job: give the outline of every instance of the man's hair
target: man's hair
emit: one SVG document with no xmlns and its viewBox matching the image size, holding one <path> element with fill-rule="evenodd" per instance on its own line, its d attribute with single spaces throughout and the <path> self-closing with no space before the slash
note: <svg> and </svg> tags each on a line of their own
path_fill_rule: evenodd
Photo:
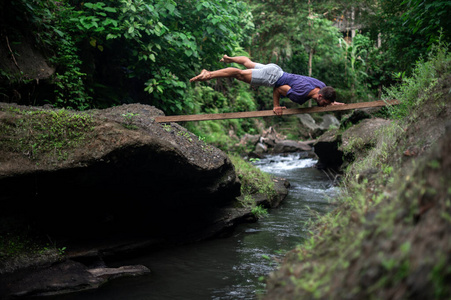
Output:
<svg viewBox="0 0 451 300">
<path fill-rule="evenodd" d="M 335 102 L 336 98 L 336 92 L 334 88 L 330 86 L 325 86 L 327 87 L 323 87 L 319 92 L 319 94 L 322 94 L 323 98 L 331 102 Z"/>
</svg>

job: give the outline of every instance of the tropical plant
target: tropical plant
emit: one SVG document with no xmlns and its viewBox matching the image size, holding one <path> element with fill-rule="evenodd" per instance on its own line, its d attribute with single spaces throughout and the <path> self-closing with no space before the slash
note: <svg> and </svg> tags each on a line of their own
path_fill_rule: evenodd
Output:
<svg viewBox="0 0 451 300">
<path fill-rule="evenodd" d="M 144 90 L 150 94 L 150 102 L 168 113 L 178 113 L 194 108 L 193 98 L 186 97 L 187 79 L 200 69 L 201 64 L 207 65 L 217 61 L 220 53 L 229 52 L 241 42 L 243 29 L 250 22 L 245 14 L 247 8 L 243 2 L 223 0 L 209 1 L 203 0 L 199 1 L 133 0 L 94 2 L 82 2 L 73 19 L 79 29 L 85 32 L 83 36 L 97 52 L 100 61 L 103 54 L 112 58 L 102 68 L 111 68 L 111 61 L 120 64 L 125 73 L 122 78 L 142 83 Z"/>
</svg>

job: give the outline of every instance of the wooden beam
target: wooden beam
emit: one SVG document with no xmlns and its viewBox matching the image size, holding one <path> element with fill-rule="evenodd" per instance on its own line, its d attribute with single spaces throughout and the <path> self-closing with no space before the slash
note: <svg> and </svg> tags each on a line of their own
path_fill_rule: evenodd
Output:
<svg viewBox="0 0 451 300">
<path fill-rule="evenodd" d="M 265 110 L 261 111 L 236 112 L 230 113 L 204 114 L 190 115 L 160 116 L 155 118 L 155 121 L 159 123 L 180 122 L 214 120 L 233 119 L 244 118 L 267 117 L 277 116 L 272 110 Z M 379 107 L 399 104 L 399 100 L 379 100 L 379 101 L 355 103 L 340 105 L 331 105 L 324 107 L 296 108 L 283 110 L 283 116 L 290 115 L 312 113 L 328 112 L 337 111 L 343 111 L 364 108 Z"/>
</svg>

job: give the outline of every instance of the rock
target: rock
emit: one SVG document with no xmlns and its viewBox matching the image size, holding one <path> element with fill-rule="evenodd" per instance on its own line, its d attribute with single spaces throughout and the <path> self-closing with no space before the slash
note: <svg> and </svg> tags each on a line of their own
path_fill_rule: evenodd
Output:
<svg viewBox="0 0 451 300">
<path fill-rule="evenodd" d="M 240 184 L 231 162 L 223 152 L 216 148 L 205 144 L 184 128 L 174 123 L 165 125 L 155 123 L 152 118 L 163 113 L 148 105 L 133 104 L 120 106 L 104 110 L 95 110 L 86 112 L 93 116 L 94 124 L 92 132 L 87 133 L 86 142 L 75 148 L 65 150 L 67 159 L 58 159 L 51 155 L 36 156 L 33 160 L 20 153 L 10 152 L 4 147 L 0 147 L 0 183 L 2 190 L 0 197 L 0 210 L 4 212 L 19 212 L 29 219 L 30 224 L 38 224 L 40 230 L 57 236 L 91 238 L 128 232 L 138 235 L 168 239 L 175 239 L 179 236 L 191 236 L 206 229 L 221 207 L 231 205 L 240 193 Z M 9 122 L 15 118 L 13 110 L 4 110 L 8 105 L 0 103 L 0 110 L 9 112 L 0 115 L 1 122 L 7 114 Z M 25 109 L 46 111 L 46 109 L 29 107 Z"/>
<path fill-rule="evenodd" d="M 252 146 L 257 144 L 259 141 L 261 136 L 259 135 L 251 135 L 246 133 L 241 139 L 240 142 L 241 145 L 246 145 L 244 146 L 250 145 Z"/>
<path fill-rule="evenodd" d="M 302 125 L 306 127 L 310 130 L 313 131 L 319 128 L 318 124 L 317 124 L 310 114 L 299 114 L 297 116 L 301 122 Z"/>
<path fill-rule="evenodd" d="M 64 149 L 64 159 L 57 159 L 58 152 L 32 154 L 18 152 L 0 142 L 0 209 L 3 218 L 22 220 L 19 225 L 47 235 L 65 243 L 67 261 L 60 263 L 61 257 L 42 262 L 39 266 L 17 263 L 4 268 L 0 263 L 0 298 L 15 295 L 33 295 L 63 293 L 93 288 L 117 276 L 146 274 L 147 270 L 141 267 L 108 268 L 104 266 L 89 267 L 82 261 L 96 261 L 103 257 L 127 253 L 167 244 L 192 242 L 213 237 L 249 219 L 250 212 L 244 212 L 234 207 L 235 199 L 240 193 L 240 184 L 231 161 L 222 151 L 206 144 L 178 124 L 159 124 L 154 122 L 154 117 L 163 113 L 148 105 L 132 104 L 101 110 L 86 111 L 93 118 L 92 131 L 86 132 L 84 142 Z M 48 113 L 57 113 L 61 111 L 39 107 L 22 107 L 0 103 L 0 129 L 7 131 L 23 118 L 37 115 L 41 118 Z M 20 136 L 7 135 L 9 140 L 20 139 Z M 21 114 L 20 109 L 30 112 Z"/>
<path fill-rule="evenodd" d="M 10 46 L 15 54 L 15 58 L 17 65 L 15 63 L 10 57 L 10 51 L 3 42 L 0 51 L 0 69 L 2 69 L 10 74 L 16 74 L 18 71 L 18 65 L 20 68 L 21 76 L 27 79 L 34 80 L 38 85 L 40 80 L 50 80 L 56 69 L 48 64 L 48 58 L 35 46 L 35 42 L 31 41 L 26 38 L 23 38 L 20 43 L 11 43 Z"/>
<path fill-rule="evenodd" d="M 325 115 L 323 116 L 323 120 L 320 124 L 319 127 L 324 130 L 327 130 L 331 128 L 332 127 L 337 127 L 337 129 L 340 125 L 340 121 L 333 115 Z"/>
<path fill-rule="evenodd" d="M 342 135 L 342 143 L 339 149 L 354 156 L 359 153 L 374 146 L 376 139 L 375 133 L 381 128 L 391 123 L 391 121 L 379 118 L 374 118 L 370 119 L 366 119 L 344 131 Z"/>
<path fill-rule="evenodd" d="M 30 270 L 23 276 L 12 282 L 5 288 L 9 290 L 9 295 L 17 297 L 32 296 L 48 296 L 71 292 L 77 292 L 97 288 L 110 280 L 126 276 L 139 276 L 151 273 L 147 267 L 141 265 L 129 266 L 124 266 L 117 268 L 112 268 L 102 267 L 89 269 L 81 263 L 67 259 L 66 261 L 57 263 L 46 268 L 35 270 Z"/>
<path fill-rule="evenodd" d="M 257 154 L 262 154 L 267 153 L 268 149 L 268 146 L 263 143 L 259 142 L 255 147 L 254 153 L 255 152 Z"/>
<path fill-rule="evenodd" d="M 102 267 L 90 269 L 86 270 L 95 278 L 102 283 L 112 279 L 114 279 L 126 276 L 140 276 L 151 272 L 147 267 L 140 265 L 135 265 L 131 266 L 123 266 L 116 268 L 110 268 Z"/>
<path fill-rule="evenodd" d="M 339 170 L 343 162 L 342 155 L 343 157 L 343 152 L 338 149 L 339 145 L 341 142 L 341 136 L 336 128 L 328 131 L 324 134 L 315 142 L 314 147 L 314 151 L 318 158 L 318 162 L 316 167 L 320 169 L 328 169 Z"/>
<path fill-rule="evenodd" d="M 261 137 L 260 139 L 260 143 L 264 144 L 271 148 L 275 146 L 276 142 L 276 138 L 272 137 Z"/>
<path fill-rule="evenodd" d="M 274 147 L 274 153 L 284 153 L 302 151 L 310 151 L 313 149 L 307 143 L 299 142 L 291 140 L 285 140 L 281 141 L 277 141 L 277 142 Z"/>
<path fill-rule="evenodd" d="M 298 117 L 304 127 L 308 128 L 310 137 L 318 137 L 328 130 L 332 127 L 339 127 L 340 123 L 337 118 L 333 115 L 324 115 L 320 124 L 317 124 L 310 114 L 299 114 Z"/>
<path fill-rule="evenodd" d="M 365 110 L 359 109 L 355 109 L 350 116 L 346 118 L 342 121 L 341 126 L 342 128 L 346 128 L 350 126 L 350 125 L 354 125 L 365 119 L 369 119 L 372 117 L 370 113 L 369 113 Z"/>
<path fill-rule="evenodd" d="M 390 123 L 390 121 L 388 120 L 377 118 L 365 119 L 356 125 L 342 132 L 338 129 L 329 130 L 318 139 L 314 145 L 314 150 L 319 158 L 317 166 L 319 168 L 329 168 L 338 171 L 345 166 L 361 153 L 374 146 L 375 140 L 375 133 L 380 128 Z"/>
</svg>

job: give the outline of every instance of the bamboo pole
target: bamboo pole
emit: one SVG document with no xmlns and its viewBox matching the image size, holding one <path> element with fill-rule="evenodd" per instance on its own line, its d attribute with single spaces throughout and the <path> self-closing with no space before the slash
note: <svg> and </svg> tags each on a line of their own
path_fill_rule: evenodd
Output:
<svg viewBox="0 0 451 300">
<path fill-rule="evenodd" d="M 189 115 L 163 116 L 159 116 L 155 118 L 155 121 L 159 123 L 181 122 L 196 121 L 215 120 L 262 117 L 272 117 L 277 115 L 271 110 L 264 110 L 262 111 L 234 112 L 230 113 L 205 114 Z M 395 105 L 399 104 L 399 100 L 379 100 L 379 101 L 355 103 L 340 105 L 331 105 L 324 107 L 319 107 L 297 108 L 283 110 L 283 116 L 300 114 L 342 111 L 364 108 L 381 107 L 389 105 Z"/>
</svg>

